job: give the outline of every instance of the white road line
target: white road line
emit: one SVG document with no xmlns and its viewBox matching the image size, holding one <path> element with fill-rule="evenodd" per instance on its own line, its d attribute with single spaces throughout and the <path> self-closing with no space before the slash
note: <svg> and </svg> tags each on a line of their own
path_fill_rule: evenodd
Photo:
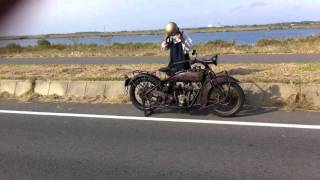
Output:
<svg viewBox="0 0 320 180">
<path fill-rule="evenodd" d="M 88 118 L 107 119 L 131 120 L 140 121 L 148 121 L 171 122 L 186 123 L 207 124 L 230 125 L 243 126 L 247 126 L 268 127 L 285 128 L 308 129 L 315 129 L 320 130 L 320 125 L 312 125 L 296 124 L 292 124 L 270 123 L 252 122 L 234 121 L 230 121 L 212 120 L 190 119 L 167 118 L 144 117 L 128 116 L 105 115 L 89 114 L 64 113 L 42 112 L 26 111 L 4 110 L 0 110 L 0 114 L 15 114 L 26 115 L 45 116 L 68 117 Z"/>
</svg>

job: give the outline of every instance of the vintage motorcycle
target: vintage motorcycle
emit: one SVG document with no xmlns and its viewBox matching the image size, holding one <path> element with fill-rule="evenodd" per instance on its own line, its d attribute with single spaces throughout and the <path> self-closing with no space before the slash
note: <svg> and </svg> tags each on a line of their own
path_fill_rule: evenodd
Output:
<svg viewBox="0 0 320 180">
<path fill-rule="evenodd" d="M 245 98 L 243 90 L 239 85 L 239 81 L 227 74 L 227 71 L 216 73 L 210 68 L 210 64 L 217 66 L 218 62 L 218 54 L 208 59 L 198 59 L 194 50 L 191 62 L 193 65 L 192 69 L 171 73 L 168 68 L 162 68 L 158 71 L 166 73 L 168 77 L 163 80 L 156 76 L 155 72 L 139 71 L 133 72 L 133 77 L 125 76 L 125 86 L 128 91 L 132 104 L 137 108 L 144 111 L 145 116 L 151 115 L 155 109 L 164 108 L 177 108 L 177 107 L 186 109 L 195 107 L 206 108 L 210 110 L 215 114 L 222 117 L 229 117 L 233 116 L 239 112 L 244 104 Z"/>
</svg>

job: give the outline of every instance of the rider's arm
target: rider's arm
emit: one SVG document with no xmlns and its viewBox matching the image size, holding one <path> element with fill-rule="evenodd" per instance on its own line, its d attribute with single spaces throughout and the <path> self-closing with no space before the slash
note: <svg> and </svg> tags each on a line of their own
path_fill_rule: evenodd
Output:
<svg viewBox="0 0 320 180">
<path fill-rule="evenodd" d="M 165 35 L 164 39 L 161 44 L 161 50 L 168 50 L 168 46 L 169 42 L 168 43 L 169 39 L 168 38 L 170 37 L 166 36 Z"/>
<path fill-rule="evenodd" d="M 192 40 L 189 35 L 185 32 L 183 32 L 183 36 L 185 48 L 185 49 L 188 53 L 193 47 Z"/>
<path fill-rule="evenodd" d="M 164 39 L 161 44 L 161 50 L 167 50 L 168 48 L 168 44 Z"/>
</svg>

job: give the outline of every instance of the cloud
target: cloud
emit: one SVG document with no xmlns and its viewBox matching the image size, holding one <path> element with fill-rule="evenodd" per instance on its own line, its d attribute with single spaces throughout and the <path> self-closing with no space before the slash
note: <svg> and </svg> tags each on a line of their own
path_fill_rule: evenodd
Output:
<svg viewBox="0 0 320 180">
<path fill-rule="evenodd" d="M 252 2 L 250 5 L 251 8 L 260 7 L 264 7 L 269 5 L 272 3 L 260 1 L 254 1 L 256 2 Z"/>
<path fill-rule="evenodd" d="M 245 5 L 241 5 L 235 6 L 236 7 L 230 9 L 229 12 L 232 13 L 246 13 L 250 11 L 254 8 L 263 7 L 271 5 L 273 3 L 262 1 L 255 1 L 253 2 Z"/>
<path fill-rule="evenodd" d="M 158 0 L 154 1 L 146 0 L 89 0 L 71 0 L 24 0 L 36 2 L 29 8 L 25 6 L 20 7 L 26 10 L 11 15 L 16 17 L 8 20 L 8 24 L 0 28 L 6 27 L 5 34 L 37 34 L 58 33 L 88 31 L 103 31 L 105 26 L 107 31 L 155 29 L 161 28 L 169 21 L 176 21 L 183 27 L 194 27 L 203 26 L 209 24 L 216 24 L 220 22 L 227 25 L 242 24 L 256 24 L 287 21 L 309 20 L 319 19 L 320 4 L 320 0 L 232 0 L 228 1 L 210 0 L 188 0 L 187 2 L 184 0 Z"/>
<path fill-rule="evenodd" d="M 235 7 L 231 9 L 230 8 L 230 12 L 238 12 L 243 10 L 246 9 L 246 8 L 241 5 Z"/>
</svg>

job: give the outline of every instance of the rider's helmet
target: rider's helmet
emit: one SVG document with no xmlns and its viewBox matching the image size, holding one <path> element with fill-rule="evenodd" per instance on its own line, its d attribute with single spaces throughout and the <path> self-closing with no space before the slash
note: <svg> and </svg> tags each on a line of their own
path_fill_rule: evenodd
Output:
<svg viewBox="0 0 320 180">
<path fill-rule="evenodd" d="M 165 31 L 168 36 L 172 36 L 176 34 L 179 30 L 178 25 L 174 22 L 169 22 L 166 26 Z"/>
</svg>

